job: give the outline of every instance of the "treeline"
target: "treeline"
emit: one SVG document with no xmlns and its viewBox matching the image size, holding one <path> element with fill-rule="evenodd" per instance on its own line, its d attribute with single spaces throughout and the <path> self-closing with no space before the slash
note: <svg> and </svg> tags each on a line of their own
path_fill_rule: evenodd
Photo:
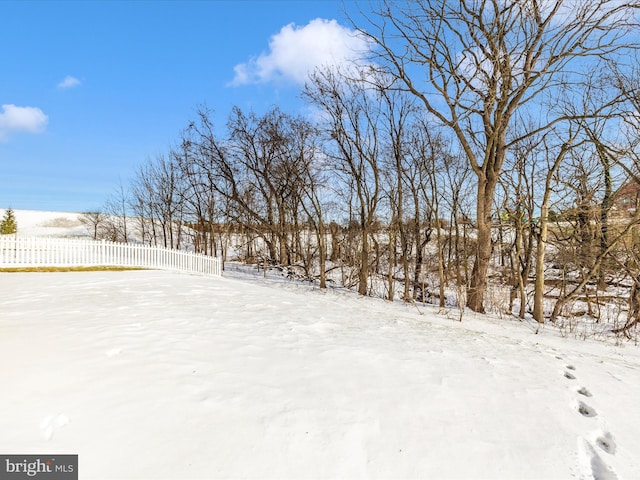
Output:
<svg viewBox="0 0 640 480">
<path fill-rule="evenodd" d="M 336 72 L 317 72 L 304 93 L 318 109 L 316 122 L 274 108 L 261 115 L 235 108 L 220 131 L 212 123 L 212 113 L 203 107 L 184 130 L 176 147 L 142 165 L 128 188 L 122 188 L 108 203 L 109 223 L 103 217 L 102 236 L 126 241 L 133 228 L 144 242 L 180 248 L 188 244 L 201 252 L 286 270 L 290 275 L 314 281 L 324 288 L 329 280 L 367 295 L 435 302 L 441 305 L 462 302 L 472 273 L 477 237 L 474 207 L 475 180 L 456 143 L 436 123 L 423 116 L 410 96 L 375 83 L 338 76 Z M 595 283 L 625 282 L 624 268 L 635 268 L 635 244 L 626 232 L 636 223 L 636 168 L 633 148 L 610 163 L 587 126 L 576 125 L 570 150 L 552 135 L 517 145 L 509 156 L 500 179 L 492 221 L 492 253 L 489 278 L 494 288 L 487 299 L 493 309 L 511 310 L 515 304 L 522 317 L 531 307 L 532 283 L 535 279 L 536 251 L 541 242 L 540 204 L 547 203 L 550 236 L 545 267 L 554 277 L 545 284 L 557 286 L 555 317 L 572 298 L 592 292 L 593 301 L 586 304 L 596 308 L 597 289 L 589 288 Z M 574 294 L 571 290 L 585 281 Z"/>
<path fill-rule="evenodd" d="M 132 184 L 113 198 L 111 212 L 136 217 L 143 240 L 181 247 L 187 231 L 196 249 L 286 269 L 290 274 L 320 282 L 337 281 L 364 294 L 435 301 L 443 307 L 449 299 L 481 313 L 488 307 L 525 315 L 528 309 L 539 322 L 566 314 L 579 299 L 598 318 L 603 288 L 616 284 L 627 291 L 640 284 L 635 226 L 638 222 L 640 76 L 633 61 L 638 47 L 637 2 L 622 3 L 611 0 L 571 3 L 571 16 L 564 1 L 519 0 L 512 2 L 449 1 L 383 2 L 375 3 L 357 31 L 371 42 L 375 56 L 359 66 L 322 68 L 312 73 L 302 93 L 314 114 L 303 118 L 274 108 L 262 113 L 232 109 L 225 125 L 214 125 L 210 111 L 202 107 L 173 149 L 142 166 Z"/>
<path fill-rule="evenodd" d="M 339 108 L 349 116 L 338 114 L 330 122 L 317 122 L 273 108 L 262 115 L 234 108 L 220 133 L 213 124 L 211 112 L 202 107 L 175 147 L 142 165 L 128 188 L 121 189 L 111 198 L 94 231 L 95 235 L 126 241 L 133 231 L 145 242 L 179 248 L 189 244 L 200 252 L 288 270 L 290 275 L 318 282 L 321 288 L 334 281 L 360 292 L 390 298 L 400 295 L 408 301 L 438 294 L 443 306 L 446 299 L 444 286 L 467 283 L 473 256 L 469 170 L 443 135 L 419 115 L 407 96 L 379 90 L 359 91 L 336 77 L 337 95 L 331 108 Z M 440 280 L 433 282 L 434 271 Z"/>
</svg>

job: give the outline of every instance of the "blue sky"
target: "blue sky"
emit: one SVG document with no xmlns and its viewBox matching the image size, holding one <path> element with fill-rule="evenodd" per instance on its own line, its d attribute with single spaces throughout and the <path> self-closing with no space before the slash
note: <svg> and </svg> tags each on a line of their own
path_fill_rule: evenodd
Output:
<svg viewBox="0 0 640 480">
<path fill-rule="evenodd" d="M 305 73 L 317 63 L 342 62 L 367 47 L 363 41 L 353 36 L 344 13 L 345 3 L 340 0 L 249 0 L 150 1 L 140 0 L 84 1 L 0 1 L 2 57 L 0 63 L 0 208 L 71 211 L 99 210 L 121 182 L 125 187 L 140 164 L 166 151 L 177 140 L 200 104 L 213 109 L 221 128 L 233 105 L 260 112 L 275 104 L 292 113 L 305 111 L 299 96 Z"/>
</svg>

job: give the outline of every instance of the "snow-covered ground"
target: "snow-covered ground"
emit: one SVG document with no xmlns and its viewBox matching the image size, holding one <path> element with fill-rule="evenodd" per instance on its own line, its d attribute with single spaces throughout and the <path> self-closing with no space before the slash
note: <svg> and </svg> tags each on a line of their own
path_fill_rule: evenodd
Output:
<svg viewBox="0 0 640 480">
<path fill-rule="evenodd" d="M 275 278 L 262 279 L 232 264 L 222 279 L 152 271 L 69 273 L 0 273 L 0 454 L 79 453 L 81 479 L 302 478 L 518 478 L 640 479 L 640 411 L 640 350 L 630 342 L 621 346 L 561 337 L 557 328 L 465 313 L 461 324 L 456 311 L 443 312 L 358 296 L 341 289 L 323 291 Z M 20 236 L 89 236 L 77 213 L 16 210 Z"/>
<path fill-rule="evenodd" d="M 82 214 L 80 213 L 49 211 L 21 210 L 14 210 L 15 217 L 18 227 L 18 236 L 25 237 L 85 237 L 90 238 L 89 232 L 86 226 L 82 224 L 79 218 Z M 6 209 L 0 208 L 0 220 L 4 216 Z"/>
<path fill-rule="evenodd" d="M 640 353 L 631 343 L 620 347 L 559 336 L 556 330 L 544 329 L 537 334 L 524 323 L 466 314 L 462 323 L 436 311 L 363 297 L 341 290 L 324 291 L 229 271 L 220 279 L 153 271 L 73 273 L 0 273 L 0 453 L 78 453 L 81 479 L 310 478 L 635 479 L 640 473 Z"/>
</svg>

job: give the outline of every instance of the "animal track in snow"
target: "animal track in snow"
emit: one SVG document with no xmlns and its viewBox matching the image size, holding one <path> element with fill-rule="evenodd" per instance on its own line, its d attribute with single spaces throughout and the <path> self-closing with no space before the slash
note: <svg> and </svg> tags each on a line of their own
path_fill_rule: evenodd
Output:
<svg viewBox="0 0 640 480">
<path fill-rule="evenodd" d="M 570 380 L 574 380 L 577 378 L 574 375 L 569 372 L 564 372 L 564 377 Z"/>
<path fill-rule="evenodd" d="M 567 365 L 566 367 L 567 369 L 575 371 L 576 370 L 575 366 L 571 365 Z"/>
</svg>

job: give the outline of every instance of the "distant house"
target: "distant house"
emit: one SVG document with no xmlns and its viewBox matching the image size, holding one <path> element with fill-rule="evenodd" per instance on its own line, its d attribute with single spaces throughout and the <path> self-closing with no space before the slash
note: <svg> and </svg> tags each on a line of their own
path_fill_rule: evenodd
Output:
<svg viewBox="0 0 640 480">
<path fill-rule="evenodd" d="M 613 195 L 613 202 L 611 210 L 611 215 L 620 217 L 633 216 L 636 212 L 637 206 L 640 201 L 640 183 L 634 180 L 633 179 L 619 188 Z"/>
</svg>

